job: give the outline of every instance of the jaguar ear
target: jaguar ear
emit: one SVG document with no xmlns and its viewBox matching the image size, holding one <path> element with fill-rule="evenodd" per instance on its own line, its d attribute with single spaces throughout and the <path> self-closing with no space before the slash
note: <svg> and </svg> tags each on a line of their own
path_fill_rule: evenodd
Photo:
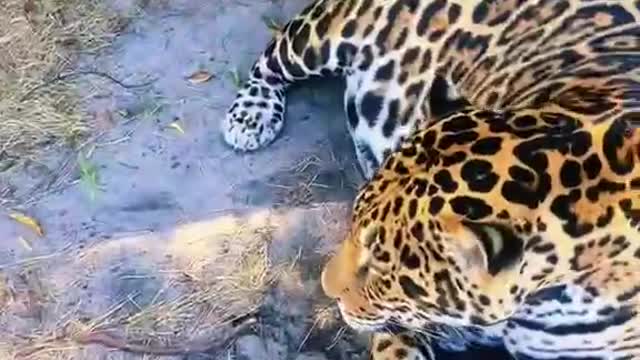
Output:
<svg viewBox="0 0 640 360">
<path fill-rule="evenodd" d="M 460 236 L 466 237 L 466 239 L 460 239 L 458 250 L 469 267 L 480 267 L 491 275 L 495 275 L 500 272 L 510 267 L 516 263 L 522 258 L 524 249 L 524 241 L 510 227 L 500 224 L 494 223 L 463 221 L 462 225 L 464 230 Z"/>
</svg>

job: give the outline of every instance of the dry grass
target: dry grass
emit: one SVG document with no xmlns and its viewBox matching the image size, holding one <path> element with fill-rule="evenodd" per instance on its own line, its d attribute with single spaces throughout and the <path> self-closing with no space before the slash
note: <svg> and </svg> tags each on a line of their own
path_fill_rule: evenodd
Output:
<svg viewBox="0 0 640 360">
<path fill-rule="evenodd" d="M 82 111 L 74 84 L 67 81 L 55 81 L 56 77 L 72 68 L 80 52 L 94 52 L 106 46 L 122 24 L 122 18 L 107 10 L 101 0 L 5 0 L 0 15 L 0 100 L 0 161 L 5 157 L 20 158 L 33 155 L 44 145 L 76 141 L 88 131 L 87 121 Z"/>
<path fill-rule="evenodd" d="M 265 236 L 264 229 L 248 229 L 240 228 L 236 233 L 227 235 L 231 241 L 245 244 L 243 249 L 236 248 L 228 258 L 197 258 L 182 266 L 170 276 L 169 286 L 184 288 L 183 294 L 175 298 L 167 299 L 160 290 L 152 303 L 146 306 L 140 306 L 139 311 L 118 321 L 125 326 L 127 337 L 132 340 L 172 346 L 177 344 L 189 342 L 202 337 L 211 337 L 216 330 L 227 325 L 235 319 L 255 312 L 262 302 L 263 292 L 275 278 L 277 273 L 270 262 L 268 253 L 269 241 Z M 223 236 L 215 241 L 225 241 Z"/>
<path fill-rule="evenodd" d="M 139 257 L 136 262 L 126 261 L 141 271 L 131 275 L 119 275 L 116 281 L 108 270 L 115 264 L 124 264 L 119 257 L 123 248 L 129 253 L 142 248 L 149 249 L 154 237 L 145 235 L 129 237 L 110 243 L 99 243 L 79 253 L 67 253 L 58 258 L 49 257 L 45 260 L 11 266 L 11 281 L 4 277 L 0 267 L 0 327 L 15 319 L 28 318 L 30 324 L 14 332 L 7 327 L 0 338 L 0 359 L 31 359 L 64 360 L 86 356 L 84 343 L 93 343 L 94 334 L 112 334 L 118 349 L 130 345 L 152 349 L 165 349 L 206 348 L 224 340 L 225 332 L 233 330 L 237 319 L 246 317 L 250 319 L 262 304 L 265 292 L 284 269 L 284 265 L 272 264 L 270 259 L 271 233 L 275 230 L 263 215 L 256 215 L 254 222 L 228 217 L 200 224 L 186 224 L 175 232 L 173 241 L 167 250 L 173 257 L 162 265 L 151 258 Z M 105 283 L 121 283 L 134 280 L 142 283 L 159 281 L 157 292 L 143 294 L 136 289 L 97 312 L 82 310 L 86 294 L 78 291 L 82 284 L 92 283 L 104 291 Z M 60 268 L 59 260 L 71 266 L 74 277 L 70 283 L 49 273 L 45 275 L 41 269 Z"/>
</svg>

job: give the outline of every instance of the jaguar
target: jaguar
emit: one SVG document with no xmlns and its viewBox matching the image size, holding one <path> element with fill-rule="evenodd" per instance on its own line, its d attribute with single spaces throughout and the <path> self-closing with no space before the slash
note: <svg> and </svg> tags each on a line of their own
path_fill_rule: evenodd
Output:
<svg viewBox="0 0 640 360">
<path fill-rule="evenodd" d="M 617 114 L 597 123 L 553 103 L 536 109 L 526 108 L 500 111 L 464 109 L 414 133 L 388 156 L 372 179 L 359 192 L 354 203 L 350 232 L 323 269 L 321 281 L 325 293 L 337 302 L 345 322 L 355 330 L 373 332 L 371 359 L 433 359 L 431 344 L 456 352 L 477 346 L 501 346 L 518 359 L 640 359 L 640 284 L 634 280 L 640 270 L 640 129 L 632 126 L 640 112 L 620 109 Z"/>
<path fill-rule="evenodd" d="M 346 322 L 355 329 L 372 332 L 372 359 L 433 358 L 432 344 L 456 351 L 478 344 L 503 346 L 517 358 L 556 359 L 640 359 L 640 321 L 637 317 L 639 286 L 632 280 L 640 269 L 640 244 L 636 241 L 640 215 L 639 133 L 634 127 L 640 119 L 640 0 L 316 0 L 295 17 L 274 37 L 251 69 L 249 77 L 220 124 L 226 142 L 238 151 L 254 151 L 272 143 L 283 130 L 288 87 L 311 77 L 338 76 L 345 80 L 344 108 L 356 155 L 366 181 L 355 199 L 350 232 L 322 272 L 322 288 L 337 303 Z"/>
<path fill-rule="evenodd" d="M 602 99 L 604 94 L 626 91 L 629 71 L 637 74 L 640 6 L 637 0 L 596 1 L 588 0 L 316 0 L 288 22 L 271 41 L 249 71 L 249 76 L 220 125 L 225 142 L 238 151 L 255 151 L 273 142 L 284 127 L 287 89 L 293 84 L 314 77 L 337 77 L 345 79 L 344 106 L 347 124 L 364 177 L 369 180 L 386 155 L 415 130 L 457 109 L 470 104 L 494 110 L 525 106 L 537 106 L 551 99 L 597 120 L 612 104 Z"/>
</svg>

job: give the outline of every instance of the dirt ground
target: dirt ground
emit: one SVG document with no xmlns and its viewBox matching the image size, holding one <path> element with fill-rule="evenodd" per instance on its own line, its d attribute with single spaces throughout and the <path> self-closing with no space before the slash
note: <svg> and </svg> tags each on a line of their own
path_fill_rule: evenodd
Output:
<svg viewBox="0 0 640 360">
<path fill-rule="evenodd" d="M 354 192 L 361 180 L 345 126 L 341 102 L 341 83 L 333 80 L 308 84 L 290 92 L 285 133 L 270 148 L 251 154 L 237 154 L 224 145 L 217 126 L 236 93 L 237 74 L 243 76 L 271 37 L 267 19 L 284 20 L 308 4 L 307 0 L 185 0 L 148 4 L 143 15 L 129 25 L 110 48 L 95 56 L 84 56 L 76 68 L 113 76 L 84 76 L 82 84 L 87 110 L 99 130 L 81 147 L 80 160 L 74 152 L 52 151 L 42 158 L 0 174 L 0 188 L 10 192 L 14 201 L 5 203 L 0 220 L 0 353 L 0 359 L 152 359 L 158 356 L 116 351 L 96 343 L 85 345 L 87 334 L 103 334 L 143 346 L 183 348 L 191 343 L 195 354 L 168 357 L 178 359 L 324 359 L 357 359 L 363 356 L 364 340 L 344 328 L 322 295 L 318 280 L 322 259 L 343 236 Z M 38 221 L 43 234 L 9 216 L 16 210 Z M 218 344 L 225 335 L 237 328 L 245 329 L 230 343 Z M 122 10 L 131 5 L 126 0 L 113 3 Z"/>
</svg>

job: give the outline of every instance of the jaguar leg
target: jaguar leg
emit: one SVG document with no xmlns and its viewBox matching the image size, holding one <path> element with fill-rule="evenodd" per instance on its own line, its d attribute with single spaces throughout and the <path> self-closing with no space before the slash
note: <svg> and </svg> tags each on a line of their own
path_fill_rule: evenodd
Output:
<svg viewBox="0 0 640 360">
<path fill-rule="evenodd" d="M 293 83 L 315 76 L 342 75 L 349 64 L 349 57 L 357 51 L 354 44 L 345 55 L 346 50 L 338 45 L 338 38 L 342 35 L 330 33 L 319 35 L 320 20 L 314 14 L 319 13 L 335 14 L 332 22 L 345 21 L 339 15 L 344 5 L 343 1 L 331 2 L 318 0 L 296 17 L 292 19 L 272 41 L 254 64 L 250 72 L 249 78 L 240 90 L 221 124 L 221 129 L 226 143 L 237 150 L 244 151 L 256 150 L 269 144 L 278 136 L 284 126 L 286 98 L 286 90 Z"/>
</svg>

